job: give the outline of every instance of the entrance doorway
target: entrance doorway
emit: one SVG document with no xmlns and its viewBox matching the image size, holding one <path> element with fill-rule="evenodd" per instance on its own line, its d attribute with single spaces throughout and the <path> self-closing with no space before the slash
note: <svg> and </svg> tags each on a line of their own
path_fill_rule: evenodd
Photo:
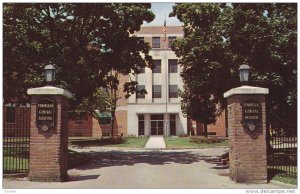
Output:
<svg viewBox="0 0 300 194">
<path fill-rule="evenodd" d="M 150 125 L 151 130 L 151 135 L 163 135 L 164 127 L 164 115 L 160 114 L 156 114 L 158 115 L 151 115 L 151 122 L 150 120 L 151 126 Z"/>
</svg>

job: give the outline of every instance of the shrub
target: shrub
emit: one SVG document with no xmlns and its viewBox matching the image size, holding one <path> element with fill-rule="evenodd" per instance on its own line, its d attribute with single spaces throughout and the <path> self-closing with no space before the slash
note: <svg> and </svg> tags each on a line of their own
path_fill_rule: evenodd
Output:
<svg viewBox="0 0 300 194">
<path fill-rule="evenodd" d="M 138 137 L 136 135 L 132 134 L 128 134 L 127 137 Z"/>
<path fill-rule="evenodd" d="M 183 133 L 185 134 L 179 134 L 178 137 L 188 137 L 190 135 Z"/>
<path fill-rule="evenodd" d="M 112 137 L 105 139 L 103 139 L 101 140 L 103 144 L 121 144 L 126 143 L 127 139 L 122 136 L 118 136 L 116 137 Z"/>
<path fill-rule="evenodd" d="M 201 137 L 191 137 L 190 142 L 195 143 L 201 144 L 202 143 L 209 144 L 220 143 L 224 141 L 225 140 L 220 139 L 216 137 L 207 137 L 209 138 Z"/>
</svg>

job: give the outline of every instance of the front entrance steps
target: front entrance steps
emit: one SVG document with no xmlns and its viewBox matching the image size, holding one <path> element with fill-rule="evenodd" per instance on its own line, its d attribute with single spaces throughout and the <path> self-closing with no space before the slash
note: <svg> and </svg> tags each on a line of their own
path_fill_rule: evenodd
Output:
<svg viewBox="0 0 300 194">
<path fill-rule="evenodd" d="M 229 167 L 229 152 L 226 151 L 225 153 L 220 156 L 214 157 L 215 158 L 211 158 L 207 160 L 206 161 L 206 162 L 214 164 L 216 164 L 216 166 L 212 168 L 217 169 L 228 169 Z"/>
<path fill-rule="evenodd" d="M 147 143 L 146 144 L 145 148 L 148 149 L 162 149 L 166 148 L 166 143 L 165 145 L 164 137 L 162 136 L 150 136 L 150 137 Z"/>
</svg>

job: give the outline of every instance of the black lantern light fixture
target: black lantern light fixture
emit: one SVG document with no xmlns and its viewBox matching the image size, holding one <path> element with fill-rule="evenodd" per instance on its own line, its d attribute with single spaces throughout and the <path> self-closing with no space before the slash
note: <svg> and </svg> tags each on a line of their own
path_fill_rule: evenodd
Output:
<svg viewBox="0 0 300 194">
<path fill-rule="evenodd" d="M 55 67 L 51 64 L 47 65 L 46 65 L 44 69 L 45 69 L 45 74 L 46 82 L 49 84 L 53 83 L 55 80 Z"/>
<path fill-rule="evenodd" d="M 112 52 L 112 49 L 111 49 L 106 46 L 107 45 L 103 43 L 102 45 L 101 43 L 101 49 L 100 49 L 102 53 L 108 53 Z"/>
<path fill-rule="evenodd" d="M 250 66 L 245 64 L 244 64 L 240 66 L 239 69 L 239 74 L 241 83 L 244 84 L 248 83 L 249 79 L 250 71 Z"/>
</svg>

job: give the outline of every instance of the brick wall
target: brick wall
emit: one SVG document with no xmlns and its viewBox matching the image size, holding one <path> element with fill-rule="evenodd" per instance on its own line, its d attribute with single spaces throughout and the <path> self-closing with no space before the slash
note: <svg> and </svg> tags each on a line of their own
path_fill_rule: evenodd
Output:
<svg viewBox="0 0 300 194">
<path fill-rule="evenodd" d="M 100 125 L 98 119 L 93 117 L 91 114 L 86 113 L 83 119 L 81 124 L 76 124 L 76 122 L 75 118 L 70 118 L 68 123 L 69 129 L 69 136 L 92 137 L 94 137 L 99 138 L 103 136 L 103 134 L 111 133 L 111 125 L 109 124 Z M 114 127 L 115 127 L 114 134 L 115 134 L 122 135 L 120 134 L 126 135 L 127 133 L 127 111 L 121 110 L 120 111 L 116 111 L 116 117 Z M 124 84 L 129 81 L 129 77 L 126 75 L 119 74 L 119 87 L 118 91 L 119 93 L 118 95 L 122 97 L 117 101 L 117 107 L 126 107 L 128 100 L 125 98 L 126 92 L 123 91 Z"/>
<path fill-rule="evenodd" d="M 167 26 L 166 28 L 167 32 L 167 36 L 166 41 L 164 41 L 164 37 L 162 33 L 162 26 L 149 26 L 145 27 L 141 27 L 140 31 L 133 33 L 138 36 L 148 35 L 144 37 L 144 41 L 149 43 L 150 46 L 152 46 L 152 37 L 160 37 L 160 48 L 153 48 L 153 50 L 165 49 L 166 47 L 169 51 L 170 49 L 168 43 L 168 37 L 170 34 L 176 36 L 176 35 L 181 36 L 183 35 L 183 28 L 180 26 Z M 151 35 L 151 37 L 148 36 Z"/>
<path fill-rule="evenodd" d="M 120 111 L 116 111 L 114 125 L 114 135 L 122 135 L 126 136 L 127 134 L 127 110 L 118 110 Z M 93 125 L 92 126 L 92 136 L 95 137 L 99 138 L 104 136 L 105 133 L 110 134 L 111 132 L 111 125 L 109 124 L 104 125 L 100 125 L 98 119 L 94 118 L 92 120 Z"/>
<path fill-rule="evenodd" d="M 40 98 L 36 96 L 32 96 L 31 105 L 31 115 L 30 146 L 29 179 L 33 181 L 65 181 L 67 178 L 68 149 L 68 108 L 68 99 L 62 96 L 47 96 L 47 98 L 56 99 L 56 110 L 57 108 L 55 127 L 50 128 L 48 131 L 44 132 L 36 126 L 36 117 L 37 103 Z"/>
<path fill-rule="evenodd" d="M 30 107 L 15 107 L 14 120 L 14 122 L 8 122 L 8 116 L 7 111 L 8 107 L 4 105 L 3 110 L 3 135 L 6 137 L 18 136 L 19 137 L 24 136 L 28 136 L 28 132 L 30 128 Z"/>
<path fill-rule="evenodd" d="M 133 33 L 137 35 L 142 34 L 150 34 L 148 35 L 154 34 L 152 35 L 157 34 L 162 36 L 162 26 L 145 26 L 140 29 L 140 31 Z M 183 28 L 180 26 L 168 26 L 166 27 L 167 31 L 167 35 L 170 34 L 183 34 Z"/>
<path fill-rule="evenodd" d="M 216 136 L 220 136 L 225 137 L 226 135 L 226 125 L 225 110 L 223 110 L 222 114 L 218 116 L 215 124 L 212 124 L 208 125 L 208 132 L 215 133 L 216 133 Z"/>
<path fill-rule="evenodd" d="M 260 183 L 265 183 L 267 180 L 267 178 L 266 139 L 265 141 L 266 133 L 265 101 L 265 97 L 263 95 L 235 95 L 228 98 L 227 102 L 228 114 L 228 130 L 230 151 L 229 155 L 230 161 L 230 177 L 235 181 L 239 182 Z M 262 113 L 262 127 L 251 132 L 249 129 L 243 127 L 241 123 L 242 119 L 242 111 L 241 102 L 251 97 L 255 99 L 261 103 Z"/>
<path fill-rule="evenodd" d="M 88 114 L 90 113 L 85 113 L 82 118 L 82 123 L 78 124 L 77 122 L 76 124 L 76 119 L 70 117 L 68 121 L 69 136 L 74 136 L 87 137 L 91 137 L 93 133 L 92 130 L 93 121 L 92 119 L 92 115 Z"/>
<path fill-rule="evenodd" d="M 208 131 L 209 135 L 214 136 L 226 137 L 226 126 L 225 109 L 220 116 L 218 116 L 215 124 L 212 124 L 208 125 Z M 192 135 L 203 135 L 204 129 L 204 125 L 201 123 L 197 123 L 196 121 L 189 119 L 188 120 L 188 133 Z M 192 125 L 196 125 L 196 129 L 193 128 Z"/>
</svg>

